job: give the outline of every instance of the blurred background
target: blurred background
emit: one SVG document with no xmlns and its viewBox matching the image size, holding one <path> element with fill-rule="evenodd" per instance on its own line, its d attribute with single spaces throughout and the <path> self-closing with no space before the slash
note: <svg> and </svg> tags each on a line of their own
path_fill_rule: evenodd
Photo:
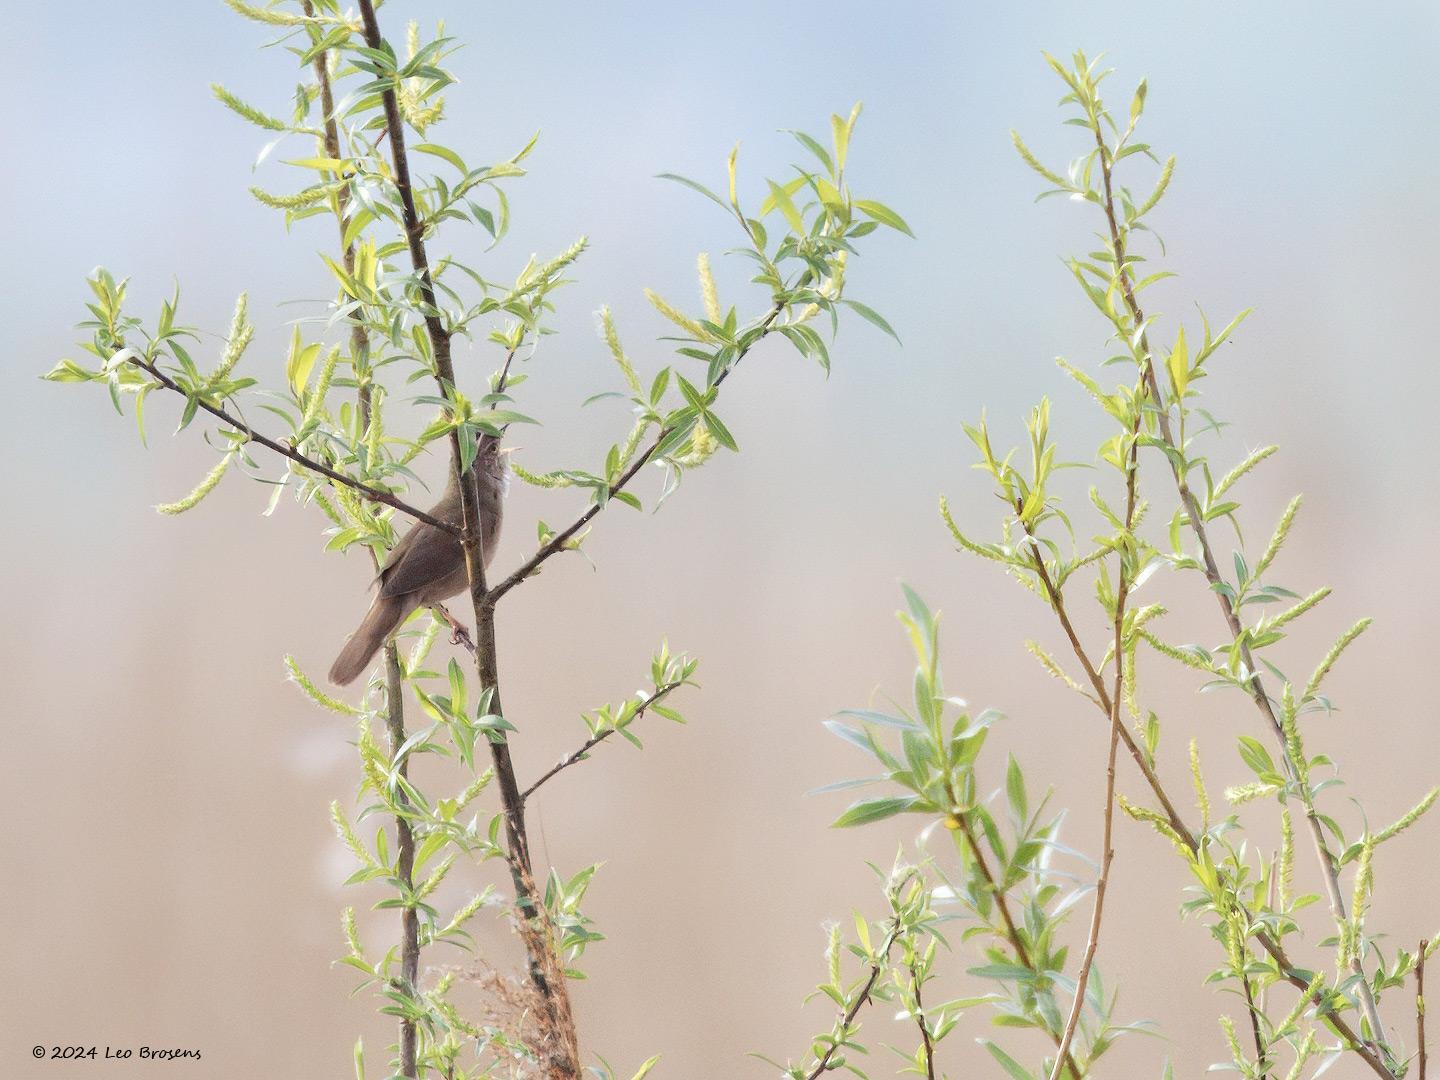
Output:
<svg viewBox="0 0 1440 1080">
<path fill-rule="evenodd" d="M 1105 332 L 1058 257 L 1090 249 L 1097 218 L 1083 206 L 1047 199 L 1008 145 L 1012 126 L 1051 164 L 1084 149 L 1054 108 L 1061 91 L 1040 52 L 1108 51 L 1117 105 L 1148 75 L 1147 141 L 1180 163 L 1154 222 L 1181 277 L 1152 292 L 1166 341 L 1198 301 L 1217 327 L 1245 305 L 1257 312 L 1211 366 L 1205 405 L 1234 424 L 1210 448 L 1220 472 L 1266 441 L 1284 449 L 1244 486 L 1250 539 L 1263 538 L 1293 491 L 1308 499 L 1275 580 L 1303 592 L 1328 582 L 1337 592 L 1279 652 L 1284 664 L 1307 672 L 1340 630 L 1365 613 L 1378 622 L 1332 676 L 1339 713 L 1310 723 L 1312 747 L 1341 759 L 1348 785 L 1331 803 L 1358 830 L 1357 797 L 1378 826 L 1405 810 L 1436 780 L 1434 444 L 1437 143 L 1431 70 L 1440 16 L 1432 4 L 1190 5 L 1158 14 L 1119 4 L 862 4 L 390 4 L 382 12 L 395 39 L 410 16 L 464 40 L 440 138 L 475 161 L 507 157 L 541 130 L 529 177 L 512 185 L 513 235 L 482 261 L 480 234 L 450 231 L 445 243 L 498 279 L 588 233 L 592 243 L 522 391 L 523 410 L 546 421 L 517 440 L 530 469 L 595 465 L 628 422 L 617 405 L 578 406 L 617 380 L 594 330 L 597 307 L 612 304 L 629 352 L 648 374 L 670 360 L 644 286 L 696 308 L 695 253 L 713 252 L 725 302 L 764 308 L 733 257 L 733 225 L 708 202 L 653 175 L 670 170 L 722 186 L 726 153 L 740 139 L 742 190 L 752 201 L 801 154 L 781 128 L 827 132 L 829 114 L 864 99 L 849 172 L 858 195 L 888 201 L 919 236 L 874 235 L 850 271 L 849 294 L 886 314 L 905 347 L 854 317 L 843 324 L 830 379 L 781 346 L 760 350 L 725 389 L 721 410 L 744 453 L 716 456 L 653 519 L 616 507 L 599 520 L 583 558 L 560 560 L 501 607 L 502 662 L 520 772 L 532 777 L 584 738 L 579 712 L 634 691 L 661 639 L 701 657 L 702 691 L 678 700 L 692 724 L 643 723 L 644 753 L 614 743 L 549 785 L 532 814 L 539 856 L 568 872 L 603 860 L 588 908 L 609 939 L 591 949 L 576 994 L 585 1044 L 627 1075 L 653 1052 L 665 1077 L 772 1076 L 746 1052 L 798 1056 L 832 1012 L 800 1001 L 821 976 L 825 922 L 878 906 L 869 859 L 886 865 L 915 825 L 829 831 L 847 796 L 803 793 L 869 768 L 818 723 L 837 710 L 908 693 L 911 662 L 893 617 L 903 579 L 943 610 L 949 690 L 1009 715 L 987 752 L 998 785 L 1006 748 L 1068 809 L 1067 843 L 1098 854 L 1105 735 L 1096 713 L 1036 670 L 1023 639 L 1057 643 L 1048 613 L 991 567 L 954 553 L 934 510 L 942 491 L 974 534 L 993 536 L 996 511 L 959 426 L 987 410 L 998 442 L 1018 440 L 1024 411 L 1049 392 L 1062 453 L 1086 459 L 1105 431 L 1091 404 L 1053 368 L 1058 354 L 1092 370 L 1109 352 Z M 353 1039 L 363 1032 L 376 1076 L 390 1031 L 341 967 L 340 907 L 364 904 L 326 815 L 356 784 L 350 724 L 312 709 L 283 675 L 284 652 L 321 673 L 366 605 L 364 555 L 325 556 L 320 515 L 286 502 L 266 520 L 266 489 L 233 474 L 199 510 L 171 521 L 150 508 L 187 492 L 215 459 L 193 432 L 172 441 L 173 405 L 151 398 L 149 451 L 101 392 L 37 380 L 74 347 L 92 266 L 132 277 L 131 310 L 150 319 L 178 279 L 183 321 L 221 335 L 242 289 L 259 331 L 245 362 L 262 380 L 280 380 L 289 321 L 328 300 L 329 218 L 285 227 L 245 191 L 299 186 L 277 153 L 250 175 L 262 138 L 211 99 L 210 81 L 283 114 L 297 78 L 292 56 L 220 5 L 115 4 L 9 5 L 8 128 L 0 434 L 11 495 L 0 542 L 9 617 L 0 623 L 8 822 L 0 837 L 7 978 L 0 982 L 0 1075 L 43 1078 L 60 1066 L 29 1060 L 32 1044 L 199 1047 L 203 1061 L 169 1063 L 167 1076 L 349 1076 Z M 1197 1076 L 1225 1054 L 1216 1011 L 1236 1005 L 1201 985 L 1218 956 L 1201 924 L 1176 922 L 1187 875 L 1166 844 L 1122 820 L 1100 961 L 1123 1018 L 1153 1017 L 1165 1038 L 1124 1043 L 1106 1075 Z M 1251 711 L 1152 664 L 1152 699 L 1166 718 L 1161 774 L 1185 791 L 1184 744 L 1197 737 L 1216 791 L 1246 778 L 1233 735 L 1258 732 Z M 1376 917 L 1391 951 L 1437 929 L 1433 822 L 1379 852 Z M 511 568 L 533 547 L 533 520 L 567 521 L 580 496 L 514 487 L 497 567 Z M 1218 617 L 1207 605 L 1176 613 L 1172 639 L 1218 641 Z M 982 1050 L 957 1033 L 942 1064 L 953 1076 L 992 1069 Z M 500 919 L 481 925 L 488 958 L 508 969 L 519 949 Z M 478 387 L 496 356 L 482 344 L 460 350 L 461 377 Z M 1041 1043 L 965 1020 L 1033 1061 Z M 383 912 L 361 922 L 372 948 L 394 932 Z M 876 1009 L 870 1035 L 910 1038 Z M 453 874 L 454 900 L 490 876 Z M 100 1067 L 138 1077 L 155 1069 L 135 1060 Z M 1139 795 L 1138 776 L 1122 761 L 1120 790 Z M 1391 1010 L 1411 1043 L 1409 1004 Z M 1249 816 L 1271 843 L 1266 806 Z M 1302 850 L 1302 888 L 1319 888 Z"/>
</svg>

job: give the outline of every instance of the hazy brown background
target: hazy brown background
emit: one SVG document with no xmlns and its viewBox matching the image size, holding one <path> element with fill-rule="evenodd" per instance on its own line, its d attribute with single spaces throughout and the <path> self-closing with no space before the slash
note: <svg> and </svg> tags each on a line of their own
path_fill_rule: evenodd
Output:
<svg viewBox="0 0 1440 1080">
<path fill-rule="evenodd" d="M 799 1003 L 820 972 L 821 925 L 875 896 L 865 859 L 887 861 L 911 827 L 827 832 L 845 797 L 801 794 L 866 766 L 817 721 L 908 682 L 909 662 L 891 616 L 904 578 L 944 609 L 950 689 L 1010 714 L 993 751 L 1021 744 L 1031 776 L 1055 781 L 1071 844 L 1096 851 L 1102 726 L 1023 655 L 1023 638 L 1050 635 L 1046 612 L 990 568 L 951 553 L 933 509 L 942 490 L 970 523 L 994 513 L 958 427 L 985 407 L 1007 440 L 1042 389 L 1056 388 L 1054 430 L 1075 455 L 1087 455 L 1101 429 L 1080 393 L 1055 386 L 1054 354 L 1091 365 L 1105 355 L 1102 332 L 1055 256 L 1087 245 L 1093 218 L 1057 200 L 1031 206 L 1036 186 L 1007 146 L 1012 124 L 1052 161 L 1072 151 L 1039 49 L 1108 48 L 1126 86 L 1150 75 L 1151 141 L 1182 156 L 1160 227 L 1185 278 L 1154 301 L 1168 315 L 1259 309 L 1203 389 L 1233 426 L 1214 456 L 1227 464 L 1264 439 L 1286 448 L 1246 489 L 1260 533 L 1295 489 L 1309 497 L 1278 579 L 1300 589 L 1329 581 L 1337 593 L 1283 654 L 1300 671 L 1359 613 L 1379 622 L 1333 677 L 1341 714 L 1312 724 L 1314 748 L 1335 751 L 1375 819 L 1390 819 L 1436 780 L 1433 549 L 1437 149 L 1432 68 L 1438 18 L 1428 5 L 1195 6 L 1170 16 L 1117 5 L 1032 4 L 1000 16 L 966 5 L 831 5 L 827 14 L 762 5 L 425 5 L 387 6 L 389 26 L 443 9 L 466 42 L 444 138 L 475 160 L 503 156 L 543 127 L 532 178 L 514 186 L 515 237 L 484 263 L 497 277 L 587 231 L 594 243 L 526 390 L 526 409 L 550 421 L 521 440 L 532 468 L 596 461 L 624 418 L 575 403 L 611 381 L 590 313 L 612 302 L 633 355 L 651 372 L 665 359 L 641 287 L 691 297 L 694 252 L 733 243 L 710 204 L 649 178 L 664 168 L 715 179 L 735 138 L 750 182 L 796 157 L 777 127 L 823 129 L 828 111 L 868 103 L 853 153 L 855 186 L 904 212 L 922 239 L 876 237 L 852 272 L 852 293 L 887 313 L 907 343 L 903 351 L 857 320 L 844 328 L 829 382 L 780 349 L 755 356 L 726 391 L 723 412 L 746 452 L 715 459 L 653 520 L 616 507 L 588 545 L 599 572 L 571 558 L 506 602 L 501 617 L 506 697 L 522 772 L 531 776 L 579 740 L 578 711 L 632 691 L 661 637 L 704 658 L 688 729 L 647 721 L 644 755 L 617 744 L 555 783 L 534 809 L 539 854 L 568 871 L 604 859 L 589 908 L 609 938 L 586 957 L 593 982 L 577 988 L 586 1045 L 628 1071 L 659 1050 L 665 1077 L 766 1076 L 744 1053 L 797 1054 L 830 1014 Z M 277 378 L 290 296 L 323 300 L 329 286 L 313 252 L 333 242 L 323 221 L 285 231 L 244 193 L 258 138 L 207 98 L 211 78 L 278 110 L 294 80 L 290 59 L 218 5 L 6 5 L 11 40 L 9 150 L 0 417 L 9 505 L 0 545 L 5 572 L 3 918 L 7 976 L 0 985 L 0 1075 L 41 1079 L 64 1071 L 222 1078 L 346 1076 L 355 1033 L 376 1049 L 389 1037 L 336 958 L 346 864 L 325 812 L 355 784 L 347 723 L 313 711 L 282 678 L 284 651 L 321 671 L 363 606 L 363 559 L 324 557 L 317 517 L 288 505 L 264 521 L 265 489 L 232 476 L 198 513 L 165 521 L 149 507 L 186 491 L 213 459 L 195 437 L 167 438 L 173 415 L 154 398 L 149 452 L 101 394 L 33 380 L 70 347 L 93 264 L 134 275 L 134 308 L 149 318 L 177 275 L 187 321 L 220 332 L 242 287 L 261 330 L 246 363 Z M 1216 958 L 1200 925 L 1175 922 L 1184 877 L 1162 843 L 1123 822 L 1101 961 L 1127 1016 L 1155 1017 L 1173 1044 L 1135 1040 L 1108 1074 L 1156 1076 L 1165 1053 L 1191 1078 L 1224 1053 L 1203 977 Z M 1255 722 L 1233 699 L 1195 699 L 1182 678 L 1156 693 L 1169 718 L 1163 774 L 1182 784 L 1184 740 L 1198 734 L 1217 789 L 1242 778 L 1231 735 Z M 1432 826 L 1382 850 L 1377 921 L 1408 944 L 1440 923 Z M 198 1046 L 201 1063 L 32 1063 L 31 1045 Z M 497 565 L 512 566 L 532 545 L 534 517 L 564 520 L 576 500 L 517 490 Z M 948 1072 L 985 1075 L 989 1060 L 960 1033 L 946 1048 Z M 1177 620 L 1176 637 L 1215 639 L 1215 617 Z M 463 368 L 476 381 L 492 358 L 466 349 Z M 269 162 L 255 180 L 277 189 L 291 181 Z M 384 941 L 390 920 L 365 920 L 368 941 Z M 513 955 L 497 924 L 490 955 Z"/>
</svg>

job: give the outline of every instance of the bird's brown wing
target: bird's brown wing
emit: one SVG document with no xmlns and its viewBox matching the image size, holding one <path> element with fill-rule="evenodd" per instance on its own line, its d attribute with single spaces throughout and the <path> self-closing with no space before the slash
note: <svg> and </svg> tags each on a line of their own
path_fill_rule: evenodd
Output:
<svg viewBox="0 0 1440 1080">
<path fill-rule="evenodd" d="M 422 522 L 415 525 L 397 544 L 379 573 L 379 595 L 383 597 L 398 596 L 419 591 L 438 582 L 455 571 L 456 567 L 463 559 L 463 552 L 458 539 Z"/>
</svg>

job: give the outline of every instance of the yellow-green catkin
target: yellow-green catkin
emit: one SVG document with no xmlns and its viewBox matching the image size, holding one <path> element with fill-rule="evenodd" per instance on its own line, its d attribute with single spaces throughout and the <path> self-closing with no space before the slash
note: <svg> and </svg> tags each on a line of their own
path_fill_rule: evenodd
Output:
<svg viewBox="0 0 1440 1080">
<path fill-rule="evenodd" d="M 493 769 L 486 769 L 475 778 L 460 795 L 457 801 L 457 815 L 465 810 L 485 789 L 493 778 Z"/>
<path fill-rule="evenodd" d="M 242 16 L 269 25 L 289 27 L 322 21 L 314 18 L 290 13 L 270 7 L 260 8 L 239 0 L 225 0 L 226 5 Z"/>
<path fill-rule="evenodd" d="M 613 318 L 611 310 L 607 305 L 599 310 L 602 337 L 614 361 L 621 371 L 627 385 L 637 396 L 643 392 L 641 384 L 633 365 L 623 350 Z"/>
<path fill-rule="evenodd" d="M 1433 806 L 1440 793 L 1440 787 L 1436 787 L 1425 795 L 1419 803 L 1394 823 L 1374 836 L 1374 843 L 1378 844 L 1393 837 L 1411 826 Z"/>
<path fill-rule="evenodd" d="M 718 447 L 718 442 L 703 423 L 697 423 L 692 432 L 688 451 L 682 455 L 678 455 L 673 459 L 685 468 L 697 468 L 712 456 Z"/>
<path fill-rule="evenodd" d="M 363 958 L 363 949 L 358 936 L 355 915 L 353 907 L 347 906 L 342 913 L 342 929 L 352 956 Z"/>
<path fill-rule="evenodd" d="M 706 312 L 706 316 L 709 321 L 718 325 L 724 322 L 718 296 L 718 290 L 712 272 L 708 253 L 702 252 L 697 256 L 697 267 L 702 299 Z"/>
<path fill-rule="evenodd" d="M 509 464 L 509 470 L 514 476 L 530 486 L 546 489 L 554 489 L 570 487 L 574 485 L 573 479 L 558 472 L 554 472 L 541 474 L 531 473 L 518 463 L 512 460 Z"/>
<path fill-rule="evenodd" d="M 1286 540 L 1303 498 L 1297 494 L 1286 507 L 1267 547 L 1259 562 L 1255 566 L 1252 577 L 1258 578 L 1273 562 Z"/>
<path fill-rule="evenodd" d="M 167 515 L 177 515 L 194 508 L 218 485 L 238 452 L 237 450 L 228 451 L 192 491 L 179 501 L 157 505 L 155 508 L 159 513 Z"/>
<path fill-rule="evenodd" d="M 1172 154 L 1165 162 L 1155 187 L 1149 197 L 1136 209 L 1136 219 L 1149 212 L 1160 200 L 1164 196 L 1173 174 L 1176 159 Z"/>
<path fill-rule="evenodd" d="M 1239 464 L 1223 477 L 1213 490 L 1212 498 L 1217 500 L 1232 486 L 1262 462 L 1280 450 L 1277 445 L 1269 445 L 1251 453 Z"/>
<path fill-rule="evenodd" d="M 698 341 L 708 341 L 710 335 L 700 324 L 676 308 L 653 290 L 647 288 L 644 292 L 647 299 L 660 314 Z"/>
<path fill-rule="evenodd" d="M 323 708 L 343 715 L 362 716 L 363 711 L 323 692 L 303 670 L 292 655 L 286 654 L 283 659 L 291 680 L 314 702 Z"/>
<path fill-rule="evenodd" d="M 250 193 L 261 204 L 273 209 L 290 211 L 302 209 L 319 204 L 348 185 L 345 181 L 316 184 L 291 194 L 276 194 L 255 186 L 249 188 Z"/>
<path fill-rule="evenodd" d="M 1203 776 L 1197 741 L 1193 738 L 1189 744 L 1189 758 L 1192 775 L 1192 780 L 1202 820 L 1202 830 L 1208 830 L 1211 818 L 1211 806 Z"/>
<path fill-rule="evenodd" d="M 1280 910 L 1285 911 L 1289 909 L 1292 895 L 1294 868 L 1294 835 L 1291 815 L 1289 810 L 1282 810 L 1281 824 L 1281 844 L 1277 885 Z"/>
<path fill-rule="evenodd" d="M 1335 643 L 1312 675 L 1303 697 L 1307 699 L 1315 693 L 1343 652 L 1369 627 L 1373 620 L 1367 617 L 1360 620 L 1347 630 Z"/>
<path fill-rule="evenodd" d="M 442 936 L 461 928 L 471 918 L 486 904 L 493 892 L 493 887 L 487 886 L 484 891 L 475 895 L 472 899 L 459 909 L 440 933 Z"/>
<path fill-rule="evenodd" d="M 357 748 L 361 758 L 362 770 L 366 779 L 366 783 L 379 798 L 389 803 L 390 799 L 388 776 L 388 760 L 376 741 L 371 730 L 368 717 L 361 717 L 357 741 Z"/>
<path fill-rule="evenodd" d="M 256 126 L 273 131 L 285 131 L 289 126 L 283 121 L 269 115 L 241 100 L 219 83 L 211 83 L 211 90 L 216 98 L 229 109 Z"/>
<path fill-rule="evenodd" d="M 453 853 L 447 856 L 415 891 L 415 899 L 421 900 L 433 893 L 440 885 L 455 863 L 457 855 Z"/>
<path fill-rule="evenodd" d="M 331 817 L 338 836 L 363 867 L 373 867 L 376 863 L 355 832 L 338 801 L 332 801 L 330 809 Z"/>
<path fill-rule="evenodd" d="M 340 349 L 337 345 L 327 353 L 322 363 L 315 386 L 309 393 L 306 408 L 301 420 L 301 434 L 307 434 L 310 427 L 317 422 L 323 408 L 325 399 L 340 356 Z"/>
<path fill-rule="evenodd" d="M 1332 589 L 1327 586 L 1316 590 L 1298 602 L 1293 606 L 1269 621 L 1269 628 L 1273 629 L 1283 626 L 1304 614 L 1326 598 L 1331 594 Z"/>
</svg>

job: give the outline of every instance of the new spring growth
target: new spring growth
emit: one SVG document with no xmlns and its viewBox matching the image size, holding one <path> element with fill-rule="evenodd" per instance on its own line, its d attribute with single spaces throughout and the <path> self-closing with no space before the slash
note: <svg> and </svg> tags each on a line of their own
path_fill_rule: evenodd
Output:
<svg viewBox="0 0 1440 1080">
<path fill-rule="evenodd" d="M 1288 911 L 1292 896 L 1294 872 L 1294 831 L 1290 812 L 1287 808 L 1282 810 L 1281 823 L 1281 846 L 1279 856 L 1279 867 L 1277 879 L 1277 894 L 1281 911 Z"/>
<path fill-rule="evenodd" d="M 308 392 L 306 406 L 297 435 L 297 441 L 304 441 L 319 423 L 324 404 L 340 355 L 340 346 L 334 346 L 326 355 L 321 365 L 314 388 Z"/>
<path fill-rule="evenodd" d="M 169 503 L 159 504 L 154 508 L 160 513 L 166 515 L 177 515 L 194 508 L 218 485 L 238 452 L 238 448 L 229 450 L 191 492 L 179 501 Z"/>
<path fill-rule="evenodd" d="M 363 711 L 345 702 L 339 700 L 323 692 L 302 669 L 292 655 L 286 654 L 283 659 L 290 679 L 303 691 L 310 700 L 324 709 L 344 715 L 363 716 Z"/>
<path fill-rule="evenodd" d="M 608 306 L 602 306 L 599 311 L 601 335 L 614 361 L 619 368 L 627 385 L 634 394 L 639 395 L 643 394 L 642 386 L 635 368 L 625 353 L 618 336 L 611 310 Z"/>
<path fill-rule="evenodd" d="M 1210 825 L 1211 813 L 1211 807 L 1202 772 L 1197 740 L 1192 739 L 1189 744 L 1189 757 L 1193 784 L 1196 795 L 1197 805 L 1202 815 L 1202 831 L 1207 831 Z"/>
<path fill-rule="evenodd" d="M 658 312 L 697 341 L 710 341 L 710 335 L 698 322 L 685 315 L 653 290 L 646 288 L 643 293 Z"/>
<path fill-rule="evenodd" d="M 346 847 L 365 868 L 372 868 L 377 864 L 355 832 L 338 801 L 332 801 L 330 808 L 331 818 L 338 836 Z"/>
<path fill-rule="evenodd" d="M 717 287 L 711 271 L 709 254 L 702 251 L 697 258 L 697 265 L 701 294 L 708 321 L 718 325 L 723 323 L 724 319 L 719 300 Z"/>
<path fill-rule="evenodd" d="M 1302 501 L 1302 496 L 1296 495 L 1286 507 L 1267 547 L 1261 558 L 1254 568 L 1252 577 L 1258 579 L 1270 566 L 1288 537 L 1289 532 Z"/>
</svg>

